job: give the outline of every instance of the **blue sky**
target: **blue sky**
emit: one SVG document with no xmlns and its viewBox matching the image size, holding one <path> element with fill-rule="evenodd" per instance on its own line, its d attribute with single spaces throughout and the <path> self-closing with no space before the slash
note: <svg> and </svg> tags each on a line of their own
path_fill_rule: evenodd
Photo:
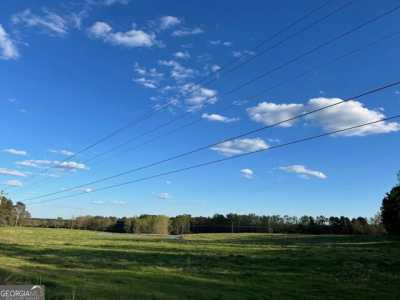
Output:
<svg viewBox="0 0 400 300">
<path fill-rule="evenodd" d="M 23 200 L 67 188 L 166 158 L 265 125 L 356 95 L 389 82 L 398 80 L 399 10 L 356 32 L 229 95 L 224 94 L 241 84 L 398 5 L 397 1 L 354 1 L 330 17 L 229 74 L 219 70 L 232 61 L 244 61 L 343 6 L 348 1 L 332 1 L 310 16 L 256 50 L 257 45 L 306 13 L 323 5 L 326 1 L 255 1 L 249 2 L 215 1 L 120 1 L 116 0 L 58 1 L 21 1 L 3 0 L 0 12 L 0 97 L 2 137 L 0 141 L 0 183 L 13 200 Z M 84 195 L 36 205 L 27 204 L 34 217 L 69 217 L 82 214 L 123 216 L 145 213 L 207 215 L 230 212 L 267 214 L 372 216 L 378 211 L 381 199 L 394 183 L 397 170 L 400 124 L 395 119 L 343 134 L 269 151 L 220 164 L 101 192 L 94 192 L 96 188 L 206 161 L 269 147 L 305 136 L 356 125 L 400 112 L 400 86 L 357 100 L 351 101 L 300 120 L 292 122 L 176 160 L 93 186 L 88 186 Z M 158 111 L 154 116 L 77 156 L 73 154 L 132 120 L 167 104 L 167 109 Z M 158 131 L 137 138 L 128 145 L 97 160 L 84 162 L 92 157 L 190 111 L 188 116 Z M 200 118 L 200 122 L 171 134 L 166 133 Z M 137 146 L 158 135 L 162 136 L 142 146 Z"/>
</svg>

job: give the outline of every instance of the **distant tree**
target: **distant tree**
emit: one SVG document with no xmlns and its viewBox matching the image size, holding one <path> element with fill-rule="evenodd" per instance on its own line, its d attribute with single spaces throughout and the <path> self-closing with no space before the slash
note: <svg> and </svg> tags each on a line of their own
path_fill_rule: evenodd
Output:
<svg viewBox="0 0 400 300">
<path fill-rule="evenodd" d="M 240 222 L 240 216 L 238 214 L 230 213 L 231 214 L 227 214 L 227 216 L 226 216 L 230 223 L 231 229 L 231 233 L 234 233 L 235 229 L 235 226 L 238 227 Z"/>
<path fill-rule="evenodd" d="M 357 234 L 366 234 L 370 233 L 370 227 L 366 219 L 362 217 L 357 217 L 359 218 L 354 218 L 351 220 L 352 232 L 352 233 Z"/>
<path fill-rule="evenodd" d="M 170 225 L 170 229 L 171 233 L 176 234 L 183 234 L 190 233 L 191 220 L 191 216 L 189 215 L 179 215 L 171 219 Z"/>
<path fill-rule="evenodd" d="M 25 204 L 21 202 L 17 202 L 15 206 L 14 204 L 15 216 L 15 226 L 22 225 L 24 221 L 26 218 L 30 218 L 30 216 L 29 212 L 27 212 Z"/>
<path fill-rule="evenodd" d="M 381 210 L 381 214 L 382 222 L 387 232 L 391 234 L 400 234 L 400 184 L 392 189 L 389 193 L 387 193 L 382 202 Z"/>
<path fill-rule="evenodd" d="M 14 225 L 13 223 L 15 218 L 15 214 L 12 201 L 6 197 L 4 193 L 0 191 L 0 226 L 5 226 Z"/>
</svg>

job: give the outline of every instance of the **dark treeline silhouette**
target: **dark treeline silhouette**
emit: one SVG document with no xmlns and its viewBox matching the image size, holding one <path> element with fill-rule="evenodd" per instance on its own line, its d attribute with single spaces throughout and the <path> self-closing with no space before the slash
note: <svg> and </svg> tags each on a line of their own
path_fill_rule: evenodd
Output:
<svg viewBox="0 0 400 300">
<path fill-rule="evenodd" d="M 136 217 L 126 217 L 122 218 L 95 216 L 83 216 L 68 220 L 60 218 L 56 219 L 31 219 L 26 221 L 25 226 L 59 228 L 65 228 L 127 233 L 183 234 L 188 233 L 227 233 L 252 232 L 275 233 L 294 233 L 317 234 L 380 234 L 385 232 L 378 216 L 368 220 L 362 217 L 355 218 L 339 217 L 327 217 L 321 216 L 315 217 L 309 216 L 295 217 L 274 215 L 270 216 L 250 214 L 245 215 L 233 214 L 224 215 L 220 214 L 216 214 L 211 217 L 193 217 L 189 215 L 181 215 L 174 217 L 169 217 L 161 215 L 143 215 Z"/>
<path fill-rule="evenodd" d="M 393 234 L 400 235 L 400 170 L 398 176 L 398 184 L 394 187 L 392 189 L 389 193 L 387 193 L 382 202 L 381 210 L 382 222 L 384 226 L 388 233 Z"/>
</svg>

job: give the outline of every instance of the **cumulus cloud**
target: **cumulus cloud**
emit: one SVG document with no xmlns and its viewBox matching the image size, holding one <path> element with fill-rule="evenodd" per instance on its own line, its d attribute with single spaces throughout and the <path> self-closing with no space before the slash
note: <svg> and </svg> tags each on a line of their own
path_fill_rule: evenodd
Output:
<svg viewBox="0 0 400 300">
<path fill-rule="evenodd" d="M 249 116 L 253 121 L 261 123 L 265 125 L 271 125 L 291 118 L 297 115 L 301 112 L 303 108 L 303 104 L 278 104 L 267 102 L 261 102 L 256 106 L 248 108 L 247 112 Z M 291 127 L 295 122 L 295 120 L 279 124 L 278 126 L 283 127 Z"/>
<path fill-rule="evenodd" d="M 3 152 L 14 155 L 21 156 L 26 156 L 28 154 L 27 151 L 23 150 L 19 150 L 12 148 L 8 148 L 10 149 L 4 149 Z"/>
<path fill-rule="evenodd" d="M 4 185 L 15 187 L 22 187 L 23 185 L 23 183 L 21 181 L 17 180 L 8 180 L 2 183 Z"/>
<path fill-rule="evenodd" d="M 242 176 L 247 179 L 252 179 L 254 174 L 253 170 L 249 169 L 250 168 L 246 168 L 241 170 L 240 171 Z"/>
<path fill-rule="evenodd" d="M 285 166 L 279 167 L 279 169 L 285 172 L 298 174 L 299 175 L 304 178 L 314 177 L 320 179 L 326 179 L 327 177 L 325 174 L 319 171 L 308 169 L 306 166 L 302 165 L 288 165 L 290 166 Z"/>
<path fill-rule="evenodd" d="M 178 37 L 182 37 L 191 35 L 195 35 L 204 33 L 204 32 L 201 28 L 197 27 L 192 29 L 190 28 L 184 28 L 176 30 L 172 32 L 172 36 Z"/>
<path fill-rule="evenodd" d="M 15 44 L 11 39 L 8 34 L 5 30 L 3 26 L 0 24 L 0 54 L 1 52 L 0 58 L 5 60 L 14 59 L 18 58 L 19 54 L 18 50 Z"/>
<path fill-rule="evenodd" d="M 178 62 L 174 60 L 160 60 L 158 63 L 162 66 L 170 67 L 171 71 L 170 76 L 174 79 L 180 81 L 193 77 L 196 73 L 193 69 L 185 67 L 181 64 Z"/>
<path fill-rule="evenodd" d="M 137 63 L 136 62 L 134 66 L 134 70 L 135 72 L 137 77 L 134 77 L 133 80 L 136 83 L 144 86 L 145 87 L 154 89 L 158 87 L 159 82 L 164 75 L 163 73 L 157 71 L 157 69 L 153 68 L 147 69 L 143 67 L 142 67 Z"/>
<path fill-rule="evenodd" d="M 75 154 L 75 153 L 69 150 L 63 149 L 56 150 L 52 149 L 53 150 L 49 150 L 49 152 L 62 155 L 67 156 L 71 156 Z"/>
<path fill-rule="evenodd" d="M 85 164 L 72 161 L 67 161 L 47 160 L 26 160 L 24 161 L 20 161 L 15 164 L 27 167 L 38 168 L 53 167 L 65 170 L 87 170 L 88 168 Z"/>
<path fill-rule="evenodd" d="M 257 151 L 269 148 L 269 145 L 265 141 L 260 138 L 246 138 L 242 139 L 236 139 L 231 141 L 227 141 L 217 145 L 211 148 L 213 150 L 218 152 L 223 155 L 228 156 L 232 156 L 241 154 L 251 152 Z"/>
<path fill-rule="evenodd" d="M 93 24 L 88 30 L 90 37 L 97 39 L 101 39 L 105 42 L 115 45 L 119 45 L 128 47 L 132 48 L 139 47 L 151 47 L 158 44 L 156 37 L 154 33 L 147 33 L 142 30 L 137 29 L 133 28 L 125 32 L 114 32 L 112 27 L 108 23 L 99 21 Z"/>
<path fill-rule="evenodd" d="M 160 28 L 161 30 L 165 30 L 176 26 L 182 23 L 182 21 L 178 18 L 174 16 L 164 16 L 160 18 Z"/>
<path fill-rule="evenodd" d="M 155 68 L 145 69 L 147 68 L 142 67 L 137 63 L 135 63 L 134 68 L 135 73 L 142 76 L 148 76 L 154 78 L 161 78 L 165 75 L 162 73 L 157 71 L 157 69 Z"/>
<path fill-rule="evenodd" d="M 181 91 L 184 96 L 185 102 L 188 106 L 190 110 L 197 110 L 203 108 L 207 104 L 214 104 L 218 100 L 217 96 L 218 94 L 216 90 L 209 89 L 197 84 L 189 83 L 181 86 Z"/>
<path fill-rule="evenodd" d="M 229 123 L 234 122 L 240 120 L 237 118 L 231 118 L 218 114 L 213 114 L 203 113 L 202 116 L 203 119 L 205 119 L 209 121 L 216 122 Z"/>
<path fill-rule="evenodd" d="M 28 176 L 24 173 L 17 170 L 10 169 L 4 168 L 0 168 L 0 175 L 16 176 L 19 177 L 25 177 Z"/>
<path fill-rule="evenodd" d="M 189 52 L 186 51 L 182 52 L 184 51 L 179 51 L 175 53 L 174 52 L 174 57 L 178 59 L 189 59 L 190 57 L 190 56 Z"/>
<path fill-rule="evenodd" d="M 352 100 L 307 116 L 306 119 L 317 126 L 321 126 L 324 131 L 333 131 L 359 125 L 365 123 L 372 122 L 386 117 L 382 112 L 368 109 L 360 102 Z M 363 136 L 373 134 L 380 134 L 398 131 L 400 130 L 400 124 L 395 122 L 381 122 L 336 134 L 339 136 Z M 310 99 L 308 103 L 308 109 L 313 110 L 342 101 L 342 99 L 336 98 L 325 98 L 322 97 L 318 98 Z"/>
<path fill-rule="evenodd" d="M 379 120 L 385 118 L 382 108 L 375 110 L 368 109 L 360 102 L 353 99 L 306 116 L 305 115 L 304 120 L 312 125 L 320 127 L 326 132 L 339 130 Z M 247 109 L 247 113 L 252 120 L 267 125 L 271 125 L 289 119 L 306 112 L 320 109 L 334 104 L 343 101 L 341 98 L 328 98 L 321 97 L 310 99 L 305 105 L 292 103 L 288 104 L 278 104 L 266 102 L 259 103 L 258 105 Z M 338 133 L 335 136 L 362 136 L 374 134 L 380 134 L 398 131 L 400 130 L 400 124 L 396 122 L 380 122 L 351 130 Z M 281 127 L 291 127 L 299 119 L 282 123 L 277 126 Z"/>
</svg>

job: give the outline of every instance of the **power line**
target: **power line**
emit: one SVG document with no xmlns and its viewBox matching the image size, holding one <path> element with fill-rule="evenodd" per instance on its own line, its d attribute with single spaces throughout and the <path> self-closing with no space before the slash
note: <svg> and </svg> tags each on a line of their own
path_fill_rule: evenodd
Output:
<svg viewBox="0 0 400 300">
<path fill-rule="evenodd" d="M 386 35 L 365 45 L 358 48 L 354 49 L 327 62 L 323 67 L 325 67 L 338 61 L 362 51 L 379 43 L 385 40 L 393 38 L 399 35 L 400 32 L 395 32 L 388 35 Z M 131 147 L 120 153 L 120 154 L 134 150 L 146 145 L 162 137 L 168 136 L 180 130 L 199 123 L 202 119 L 201 117 L 197 117 L 194 121 L 184 124 L 165 133 L 162 133 L 134 147 Z M 280 82 L 279 83 L 262 90 L 256 94 L 250 97 L 249 96 L 250 100 L 255 100 L 262 95 L 267 92 L 287 84 L 292 81 L 302 78 L 309 74 L 314 72 L 316 69 L 312 68 L 301 73 L 295 76 L 289 80 L 285 80 Z M 236 107 L 230 103 L 219 110 L 216 111 L 217 114 L 226 112 L 230 109 Z M 113 151 L 109 151 L 101 153 L 100 157 L 111 152 L 118 149 L 113 149 Z M 89 161 L 91 162 L 99 157 L 95 157 Z M 107 160 L 101 160 L 100 163 L 105 161 Z M 98 166 L 98 163 L 94 164 Z M 316 68 L 321 69 L 323 68 Z M 87 161 L 83 162 L 86 163 Z M 93 166 L 93 164 L 90 165 Z"/>
<path fill-rule="evenodd" d="M 249 50 L 253 52 L 254 52 L 261 48 L 262 47 L 267 43 L 272 41 L 277 37 L 287 31 L 294 27 L 309 17 L 325 7 L 330 4 L 330 0 L 323 2 L 323 4 L 312 9 L 280 30 L 270 36 L 262 41 L 254 47 Z M 240 57 L 236 59 L 233 59 L 229 62 L 221 67 L 217 73 L 220 74 L 230 67 L 230 66 L 234 66 L 237 63 L 244 64 L 242 65 L 247 64 L 247 60 L 243 61 L 244 60 Z M 208 77 L 208 76 L 194 83 L 197 84 L 204 84 L 204 83 Z M 349 4 L 354 1 L 353 0 L 348 2 L 348 4 Z M 254 57 L 255 55 L 251 56 Z"/>
<path fill-rule="evenodd" d="M 266 54 L 272 50 L 282 45 L 288 41 L 309 30 L 316 26 L 317 24 L 321 23 L 329 18 L 343 10 L 352 4 L 354 0 L 347 2 L 339 7 L 330 12 L 324 16 L 318 19 L 299 30 L 290 35 L 284 39 L 257 53 L 253 55 L 249 55 L 247 59 L 243 61 L 238 64 L 233 66 L 227 70 L 224 74 L 231 73 L 235 71 L 239 68 Z M 218 80 L 218 76 L 208 81 L 204 84 L 210 84 Z M 216 74 L 220 74 L 221 70 Z"/>
<path fill-rule="evenodd" d="M 259 57 L 274 49 L 288 41 L 293 38 L 301 34 L 314 27 L 318 24 L 328 19 L 328 18 L 350 6 L 354 2 L 353 0 L 347 2 L 343 5 L 337 8 L 326 15 L 318 19 L 300 30 L 297 31 L 284 39 L 260 52 L 254 55 L 249 56 L 249 58 L 243 61 L 240 60 L 240 63 L 236 65 L 233 64 L 233 68 L 229 68 L 224 74 L 230 73 L 247 64 Z M 139 137 L 145 136 L 148 134 L 158 130 L 159 129 L 167 126 L 189 115 L 192 112 L 185 112 L 176 118 L 159 126 L 150 131 L 128 140 L 97 155 L 83 162 L 84 163 L 88 162 L 112 152 L 129 143 L 135 140 Z M 268 41 L 272 40 L 277 36 L 293 27 L 298 23 L 319 10 L 326 6 L 330 2 L 328 1 L 322 5 L 312 10 L 294 22 L 290 24 L 280 31 L 273 35 L 268 39 L 264 41 L 252 49 L 253 52 L 258 49 L 262 46 Z M 216 77 L 205 83 L 206 84 L 210 84 L 218 80 L 220 77 Z M 222 67 L 218 72 L 219 75 L 223 70 L 228 68 L 232 64 L 228 64 L 226 67 Z M 203 82 L 200 81 L 193 84 L 195 86 Z"/>
<path fill-rule="evenodd" d="M 263 126 L 222 140 L 196 148 L 186 152 L 164 159 L 119 173 L 83 184 L 65 189 L 64 190 L 50 193 L 33 197 L 23 200 L 24 201 L 28 201 L 42 198 L 74 190 L 99 183 L 146 169 L 193 154 L 202 151 L 229 141 L 235 140 L 270 128 L 276 127 L 282 124 L 293 121 L 318 112 L 337 106 L 348 101 L 361 98 L 395 86 L 400 85 L 400 80 L 395 82 L 384 85 L 357 95 L 345 99 L 313 110 L 305 112 L 270 125 Z"/>
<path fill-rule="evenodd" d="M 327 46 L 342 38 L 343 38 L 380 19 L 394 12 L 400 8 L 399 6 L 393 9 L 386 12 L 363 23 L 337 36 L 332 39 L 317 46 L 276 67 L 269 70 L 259 75 L 254 78 L 249 80 L 234 88 L 222 94 L 221 97 L 229 95 L 251 84 L 288 66 L 311 54 L 316 52 L 322 48 Z M 105 151 L 98 156 L 101 156 L 113 152 L 121 146 L 123 146 L 129 143 L 135 139 L 131 139 L 121 144 Z M 159 126 L 154 130 L 150 130 L 153 132 L 175 122 L 175 118 L 173 120 Z M 186 112 L 177 117 L 180 119 L 187 116 L 191 112 Z M 206 101 L 211 99 L 213 97 L 209 97 Z M 348 2 L 346 6 L 350 4 Z M 143 136 L 148 134 L 144 134 Z"/>
<path fill-rule="evenodd" d="M 400 114 L 397 114 L 390 117 L 380 119 L 375 121 L 369 122 L 346 128 L 332 131 L 325 133 L 317 135 L 310 136 L 285 143 L 258 150 L 240 154 L 230 157 L 226 157 L 221 159 L 215 160 L 193 165 L 186 167 L 149 176 L 123 182 L 107 186 L 91 191 L 90 193 L 98 192 L 107 190 L 131 184 L 149 180 L 156 178 L 170 175 L 187 171 L 207 166 L 212 165 L 239 158 L 270 150 L 286 147 L 292 145 L 301 143 L 336 134 L 343 132 L 352 130 L 395 119 L 400 118 Z M 80 196 L 80 195 L 87 194 L 87 192 L 81 192 L 79 193 L 55 198 L 31 203 L 28 205 L 33 205 L 46 203 L 51 202 L 62 199 Z"/>
<path fill-rule="evenodd" d="M 322 43 L 315 47 L 289 60 L 278 66 L 260 74 L 254 78 L 249 80 L 234 88 L 224 93 L 222 96 L 225 96 L 233 93 L 277 71 L 300 60 L 300 59 L 320 50 L 321 49 L 343 38 L 350 35 L 355 32 L 391 14 L 400 9 L 400 5 L 386 11 L 356 26 L 351 29 L 344 32 L 327 41 Z M 126 174 L 126 172 L 123 172 L 117 175 L 121 176 Z M 109 176 L 107 180 L 116 177 L 114 176 Z M 134 171 L 142 170 L 144 168 L 139 168 Z M 179 155 L 173 159 L 182 157 Z M 167 162 L 163 160 L 161 163 Z M 150 167 L 154 165 L 151 163 Z M 170 161 L 171 159 L 166 160 Z M 129 173 L 133 171 L 127 172 Z M 159 162 L 156 163 L 159 164 Z"/>
<path fill-rule="evenodd" d="M 382 13 L 356 26 L 351 29 L 344 32 L 327 41 L 322 43 L 315 47 L 293 58 L 278 66 L 267 71 L 262 73 L 254 78 L 249 80 L 234 88 L 224 93 L 223 96 L 231 94 L 251 84 L 256 81 L 261 79 L 291 64 L 296 62 L 305 57 L 351 34 L 363 28 L 368 25 L 377 21 L 391 14 L 400 9 L 400 5 L 397 6 Z M 166 159 L 144 166 L 101 179 L 97 180 L 85 185 L 93 184 L 108 180 L 125 175 L 157 165 L 163 163 L 180 158 L 205 149 L 205 147 L 201 147 L 194 150 Z M 252 132 L 239 136 L 244 136 L 259 131 L 258 129 Z M 283 122 L 278 122 L 280 123 L 274 124 L 274 126 L 277 126 Z M 208 145 L 209 148 L 217 144 Z M 56 192 L 57 193 L 65 192 L 67 190 Z M 35 197 L 29 199 L 39 199 Z M 224 142 L 223 140 L 216 144 Z M 71 189 L 67 189 L 68 191 Z"/>
<path fill-rule="evenodd" d="M 141 122 L 146 120 L 152 117 L 153 116 L 158 112 L 166 108 L 170 103 L 168 102 L 162 106 L 157 109 L 152 111 L 145 115 L 141 117 L 131 121 L 125 125 L 121 127 L 118 128 L 112 132 L 96 141 L 93 143 L 83 148 L 77 152 L 60 161 L 59 163 L 61 164 L 65 162 L 69 161 L 74 158 L 90 149 L 107 140 L 115 136 L 121 132 L 140 123 Z M 40 172 L 36 174 L 24 181 L 25 183 L 30 181 L 34 178 L 40 175 L 45 174 L 50 170 L 55 168 L 58 166 L 51 166 L 44 169 Z"/>
<path fill-rule="evenodd" d="M 94 147 L 103 142 L 111 138 L 119 133 L 144 121 L 152 117 L 155 113 L 168 107 L 174 101 L 169 101 L 156 111 L 152 110 L 147 114 L 137 120 L 132 121 L 125 125 L 115 130 L 109 134 L 103 137 L 91 144 L 85 147 L 74 154 L 60 161 L 60 163 L 66 162 Z M 271 41 L 275 38 L 296 25 L 321 9 L 328 5 L 331 2 L 328 0 L 321 5 L 311 10 L 277 32 L 254 47 L 253 51 L 257 50 L 267 43 Z M 50 170 L 55 168 L 58 166 L 51 166 L 44 169 L 37 174 L 24 181 L 25 183 L 30 181 L 37 176 L 42 174 L 46 174 Z M 241 57 L 233 60 L 220 70 L 220 73 L 224 69 L 241 61 Z M 208 78 L 208 76 L 198 82 L 194 83 L 195 89 L 191 91 L 193 94 L 196 90 L 201 88 L 197 85 L 203 80 Z M 173 120 L 172 122 L 167 122 L 168 124 L 172 123 L 177 120 Z M 353 0 L 348 3 L 349 5 Z M 157 128 L 164 127 L 161 126 Z"/>
</svg>

